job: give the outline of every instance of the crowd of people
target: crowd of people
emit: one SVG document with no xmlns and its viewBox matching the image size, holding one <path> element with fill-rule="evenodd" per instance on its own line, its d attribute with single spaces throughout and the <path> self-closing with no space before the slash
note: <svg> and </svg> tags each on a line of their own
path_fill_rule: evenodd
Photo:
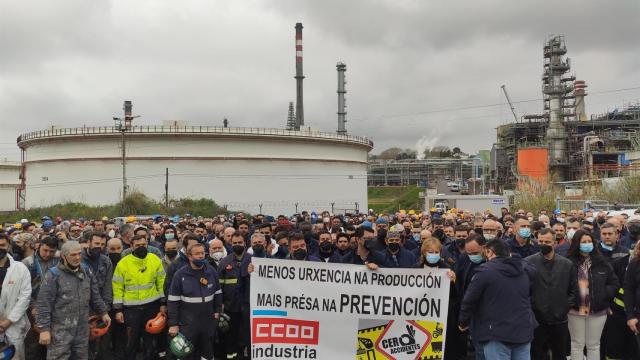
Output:
<svg viewBox="0 0 640 360">
<path fill-rule="evenodd" d="M 378 268 L 446 268 L 451 284 L 444 359 L 554 359 L 638 359 L 640 300 L 640 245 L 640 214 L 610 216 L 594 209 L 526 212 L 522 208 L 512 213 L 504 207 L 500 214 L 460 211 L 386 214 L 343 214 L 304 212 L 292 216 L 234 215 L 137 218 L 131 215 L 121 225 L 107 218 L 89 219 L 42 218 L 35 221 L 23 220 L 0 229 L 0 358 L 29 359 L 250 359 L 250 278 L 252 257 L 362 265 L 375 272 Z"/>
</svg>

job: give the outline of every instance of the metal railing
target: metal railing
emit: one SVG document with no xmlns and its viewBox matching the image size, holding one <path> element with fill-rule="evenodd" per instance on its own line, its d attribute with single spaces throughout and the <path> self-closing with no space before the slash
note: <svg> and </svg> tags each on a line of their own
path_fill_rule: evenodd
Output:
<svg viewBox="0 0 640 360">
<path fill-rule="evenodd" d="M 146 126 L 133 126 L 124 131 L 128 134 L 210 134 L 229 135 L 278 136 L 282 137 L 322 139 L 333 140 L 360 144 L 373 147 L 373 142 L 366 137 L 314 131 L 306 130 L 296 131 L 292 130 L 268 128 L 219 127 L 205 126 L 159 126 L 150 125 Z M 50 129 L 31 132 L 20 135 L 17 140 L 18 145 L 22 142 L 43 138 L 60 137 L 98 135 L 120 135 L 121 131 L 119 127 L 85 127 Z"/>
</svg>

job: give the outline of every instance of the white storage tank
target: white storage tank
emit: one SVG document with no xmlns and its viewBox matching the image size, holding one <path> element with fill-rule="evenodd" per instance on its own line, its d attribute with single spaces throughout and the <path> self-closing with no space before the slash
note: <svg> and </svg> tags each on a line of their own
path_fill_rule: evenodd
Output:
<svg viewBox="0 0 640 360">
<path fill-rule="evenodd" d="M 165 170 L 169 169 L 169 198 L 208 198 L 232 210 L 243 210 L 255 213 L 261 211 L 266 214 L 291 214 L 298 210 L 331 210 L 332 204 L 336 212 L 367 207 L 367 155 L 374 145 L 368 138 L 311 131 L 295 131 L 261 128 L 234 128 L 199 126 L 179 126 L 131 126 L 124 133 L 126 148 L 126 168 L 129 192 L 139 191 L 156 200 L 163 200 L 165 191 Z M 116 204 L 122 197 L 122 133 L 117 127 L 83 127 L 37 131 L 21 135 L 18 139 L 18 146 L 23 150 L 25 186 L 25 208 L 30 208 L 70 201 L 75 201 L 93 205 Z"/>
</svg>

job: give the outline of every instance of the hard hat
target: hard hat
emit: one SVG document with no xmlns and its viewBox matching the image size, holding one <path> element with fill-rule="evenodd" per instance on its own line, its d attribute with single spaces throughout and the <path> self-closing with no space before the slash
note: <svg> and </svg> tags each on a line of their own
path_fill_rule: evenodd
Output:
<svg viewBox="0 0 640 360">
<path fill-rule="evenodd" d="M 24 218 L 20 220 L 20 223 L 25 224 L 29 223 L 28 219 Z"/>
<path fill-rule="evenodd" d="M 401 214 L 405 214 L 406 212 L 406 210 L 402 209 L 399 211 Z"/>
<path fill-rule="evenodd" d="M 96 316 L 90 316 L 89 321 L 90 335 L 89 340 L 92 341 L 106 334 L 109 330 L 109 326 L 101 319 Z"/>
<path fill-rule="evenodd" d="M 136 221 L 137 220 L 136 216 L 130 215 L 132 216 L 128 216 L 126 220 L 128 222 L 126 223 L 131 223 Z"/>
<path fill-rule="evenodd" d="M 223 333 L 229 332 L 228 331 L 230 327 L 230 316 L 225 313 L 221 313 L 218 322 L 218 329 Z"/>
<path fill-rule="evenodd" d="M 22 228 L 22 224 L 20 223 L 16 223 L 14 226 L 15 229 L 20 229 Z"/>
<path fill-rule="evenodd" d="M 4 338 L 0 343 L 0 360 L 9 360 L 13 358 L 15 354 L 16 350 L 14 345 L 8 342 L 8 341 L 5 336 Z"/>
<path fill-rule="evenodd" d="M 166 325 L 166 315 L 159 311 L 155 318 L 152 319 L 147 322 L 145 328 L 146 331 L 151 334 L 159 334 L 162 332 Z"/>
<path fill-rule="evenodd" d="M 415 210 L 409 210 L 408 214 L 411 215 L 415 215 L 416 214 Z"/>
<path fill-rule="evenodd" d="M 106 216 L 104 216 L 100 219 L 103 221 L 109 221 L 109 218 Z"/>
<path fill-rule="evenodd" d="M 169 348 L 174 355 L 179 358 L 183 358 L 189 356 L 193 352 L 194 348 L 193 344 L 181 333 L 177 333 L 171 340 L 169 344 Z"/>
</svg>

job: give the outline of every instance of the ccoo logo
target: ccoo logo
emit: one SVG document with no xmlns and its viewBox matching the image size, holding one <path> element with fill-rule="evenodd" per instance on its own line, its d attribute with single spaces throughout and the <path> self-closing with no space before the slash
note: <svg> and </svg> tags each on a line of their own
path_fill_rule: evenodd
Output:
<svg viewBox="0 0 640 360">
<path fill-rule="evenodd" d="M 309 345 L 317 345 L 319 336 L 319 321 L 314 321 L 300 320 L 284 318 L 252 318 L 252 343 L 298 344 Z"/>
</svg>

